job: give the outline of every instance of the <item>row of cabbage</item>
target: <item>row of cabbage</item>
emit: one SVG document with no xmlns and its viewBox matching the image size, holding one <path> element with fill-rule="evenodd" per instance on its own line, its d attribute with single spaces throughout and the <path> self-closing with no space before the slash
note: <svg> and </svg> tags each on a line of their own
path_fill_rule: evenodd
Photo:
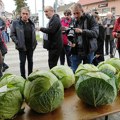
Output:
<svg viewBox="0 0 120 120">
<path fill-rule="evenodd" d="M 6 74 L 1 78 L 0 83 L 0 120 L 10 119 L 14 117 L 20 110 L 21 112 L 21 107 L 24 101 L 28 104 L 30 108 L 39 113 L 47 113 L 52 111 L 59 107 L 64 99 L 64 88 L 68 88 L 74 84 L 75 83 L 75 79 L 74 75 L 72 71 L 69 67 L 65 66 L 57 66 L 48 71 L 41 71 L 39 70 L 32 73 L 28 76 L 27 80 L 23 79 L 21 76 L 17 76 L 12 74 Z"/>
<path fill-rule="evenodd" d="M 21 107 L 24 101 L 27 103 L 30 108 L 39 113 L 47 113 L 52 111 L 59 107 L 62 103 L 64 99 L 64 88 L 68 88 L 72 86 L 73 85 L 75 85 L 75 90 L 79 98 L 88 104 L 96 107 L 97 106 L 103 105 L 110 104 L 114 101 L 120 88 L 120 60 L 116 58 L 112 58 L 100 63 L 97 67 L 93 65 L 87 64 L 80 64 L 77 69 L 74 76 L 72 71 L 69 67 L 60 65 L 53 68 L 49 71 L 45 71 L 39 70 L 32 73 L 28 76 L 27 80 L 24 79 L 20 76 L 13 75 L 11 74 L 7 74 L 2 77 L 0 81 L 0 120 L 9 119 L 13 118 L 21 109 Z"/>
</svg>

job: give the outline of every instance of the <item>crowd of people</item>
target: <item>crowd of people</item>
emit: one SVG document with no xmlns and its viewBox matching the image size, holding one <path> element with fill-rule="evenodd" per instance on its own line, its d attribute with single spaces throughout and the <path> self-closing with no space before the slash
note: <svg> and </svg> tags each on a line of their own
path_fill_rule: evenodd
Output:
<svg viewBox="0 0 120 120">
<path fill-rule="evenodd" d="M 12 40 L 15 44 L 17 51 L 18 49 L 20 64 L 20 71 L 22 78 L 26 78 L 25 64 L 27 58 L 28 64 L 28 75 L 32 73 L 33 69 L 33 54 L 35 49 L 37 45 L 36 36 L 35 34 L 36 30 L 43 32 L 43 48 L 47 49 L 48 53 L 48 64 L 50 69 L 57 65 L 59 59 L 60 57 L 60 64 L 63 65 L 65 64 L 65 58 L 67 59 L 67 63 L 70 68 L 75 72 L 77 68 L 80 63 L 87 64 L 85 63 L 97 65 L 100 63 L 98 62 L 104 61 L 104 56 L 106 55 L 110 55 L 110 58 L 114 57 L 114 52 L 115 45 L 120 57 L 120 17 L 116 20 L 114 16 L 109 12 L 103 22 L 100 22 L 100 17 L 97 11 L 91 14 L 89 13 L 85 13 L 83 8 L 81 4 L 79 3 L 75 3 L 72 8 L 71 10 L 67 8 L 64 12 L 64 17 L 60 18 L 58 14 L 55 13 L 54 8 L 50 6 L 46 6 L 44 10 L 44 12 L 49 21 L 46 27 L 41 27 L 35 28 L 35 27 L 34 23 L 30 20 L 30 12 L 28 8 L 26 7 L 21 8 L 21 14 L 19 19 L 13 20 L 11 27 L 10 27 L 8 19 L 6 23 L 6 28 L 0 31 L 6 31 L 4 30 L 10 31 L 10 36 Z M 1 72 L 3 68 L 2 67 L 4 63 L 3 59 L 6 53 L 3 56 L 2 53 L 1 44 L 0 47 L 1 51 L 0 56 L 0 70 Z M 105 54 L 104 51 L 104 42 L 105 44 Z M 9 36 L 9 31 L 8 33 L 7 31 L 7 36 Z M 8 43 L 9 41 L 9 37 L 8 38 Z M 0 77 L 1 75 L 2 77 L 2 72 L 1 73 Z M 1 22 L 0 25 L 1 27 Z"/>
</svg>

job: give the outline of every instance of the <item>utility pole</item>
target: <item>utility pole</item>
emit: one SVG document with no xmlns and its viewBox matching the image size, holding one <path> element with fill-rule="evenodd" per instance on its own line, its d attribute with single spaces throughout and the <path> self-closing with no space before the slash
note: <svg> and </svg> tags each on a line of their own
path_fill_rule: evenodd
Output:
<svg viewBox="0 0 120 120">
<path fill-rule="evenodd" d="M 57 13 L 57 12 L 58 0 L 55 0 L 55 13 Z"/>
<path fill-rule="evenodd" d="M 35 1 L 35 15 L 37 13 L 36 4 L 36 0 Z"/>
<path fill-rule="evenodd" d="M 42 24 L 44 27 L 44 0 L 42 0 Z"/>
</svg>

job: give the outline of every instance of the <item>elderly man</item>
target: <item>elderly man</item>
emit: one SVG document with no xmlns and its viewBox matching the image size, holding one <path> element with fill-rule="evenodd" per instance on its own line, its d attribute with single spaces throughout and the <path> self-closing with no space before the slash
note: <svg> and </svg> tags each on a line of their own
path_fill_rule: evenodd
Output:
<svg viewBox="0 0 120 120">
<path fill-rule="evenodd" d="M 29 11 L 28 7 L 25 7 L 21 8 L 21 14 L 20 18 L 12 22 L 11 31 L 11 32 L 10 36 L 14 43 L 15 43 L 16 47 L 16 48 L 19 52 L 20 65 L 20 69 L 21 75 L 23 78 L 26 78 L 25 65 L 26 59 L 27 57 L 28 63 L 28 76 L 31 72 L 32 74 L 33 68 L 33 55 L 34 49 L 35 49 L 37 44 L 35 32 L 35 26 L 33 22 L 29 19 L 30 15 L 30 11 Z"/>
<path fill-rule="evenodd" d="M 38 28 L 37 29 L 44 33 L 44 34 L 43 38 L 45 43 L 47 42 L 47 44 L 43 44 L 46 46 L 42 46 L 48 50 L 48 59 L 49 67 L 50 69 L 57 65 L 58 60 L 61 53 L 62 47 L 63 46 L 62 41 L 61 23 L 60 19 L 58 15 L 54 13 L 54 11 L 53 7 L 49 6 L 46 6 L 44 10 L 46 17 L 49 19 L 49 23 L 48 23 L 46 28 L 42 27 Z"/>
<path fill-rule="evenodd" d="M 103 23 L 105 30 L 105 55 L 109 55 L 109 47 L 110 49 L 110 56 L 111 58 L 114 57 L 113 54 L 114 43 L 114 39 L 112 35 L 113 25 L 114 27 L 115 19 L 113 17 L 112 13 L 110 12 L 107 13 L 107 17 L 103 22 Z"/>
<path fill-rule="evenodd" d="M 71 57 L 72 64 L 71 65 L 73 72 L 75 72 L 78 66 L 81 62 L 86 63 L 92 63 L 92 61 L 94 57 L 94 53 L 97 49 L 97 39 L 99 32 L 99 28 L 97 23 L 94 17 L 91 15 L 84 13 L 83 9 L 80 3 L 75 3 L 72 9 L 73 15 L 74 17 L 71 24 L 73 24 L 71 25 L 75 27 L 74 28 L 75 32 L 73 38 L 75 40 L 71 40 L 73 41 L 73 43 L 71 51 L 72 56 Z"/>
</svg>

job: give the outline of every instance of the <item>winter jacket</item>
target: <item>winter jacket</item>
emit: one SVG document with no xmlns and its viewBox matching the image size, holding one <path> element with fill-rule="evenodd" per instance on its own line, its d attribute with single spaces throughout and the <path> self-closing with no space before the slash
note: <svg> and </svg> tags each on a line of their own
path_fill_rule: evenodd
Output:
<svg viewBox="0 0 120 120">
<path fill-rule="evenodd" d="M 116 21 L 114 26 L 112 34 L 115 39 L 116 37 L 117 30 L 118 31 L 120 31 L 120 16 Z M 118 38 L 116 47 L 120 49 L 120 38 Z"/>
<path fill-rule="evenodd" d="M 72 20 L 72 24 L 74 25 L 74 28 L 78 28 L 82 29 L 83 32 L 81 34 L 79 33 L 75 33 L 75 37 L 74 39 L 76 46 L 72 48 L 71 53 L 76 55 L 80 53 L 78 52 L 85 54 L 83 55 L 87 55 L 91 52 L 95 52 L 97 49 L 97 40 L 99 33 L 99 27 L 95 19 L 92 15 L 86 14 L 84 13 L 82 17 L 81 15 L 80 21 Z M 78 37 L 81 37 L 82 41 L 81 44 L 82 48 L 79 47 L 79 44 Z"/>
<path fill-rule="evenodd" d="M 47 34 L 48 36 L 49 46 L 49 50 L 58 49 L 62 49 L 63 44 L 62 41 L 62 37 L 61 24 L 59 16 L 56 14 L 55 13 L 51 19 L 50 18 L 49 25 L 48 26 L 50 27 L 44 28 L 45 27 L 40 28 L 40 32 L 41 30 L 42 32 Z"/>
<path fill-rule="evenodd" d="M 10 35 L 10 36 L 12 40 L 15 44 L 16 45 L 16 49 L 22 51 L 26 51 L 25 39 L 24 32 L 23 23 L 21 19 L 18 19 L 12 22 L 11 30 Z M 34 50 L 35 49 L 37 44 L 35 32 L 35 27 L 33 22 L 29 19 L 30 25 L 31 23 L 32 31 L 32 48 L 30 49 Z"/>
<path fill-rule="evenodd" d="M 64 16 L 61 20 L 62 27 L 69 27 L 71 20 L 72 19 L 67 20 Z M 63 31 L 62 37 L 63 43 L 64 45 L 68 45 L 68 40 L 66 32 L 64 33 Z"/>
</svg>

